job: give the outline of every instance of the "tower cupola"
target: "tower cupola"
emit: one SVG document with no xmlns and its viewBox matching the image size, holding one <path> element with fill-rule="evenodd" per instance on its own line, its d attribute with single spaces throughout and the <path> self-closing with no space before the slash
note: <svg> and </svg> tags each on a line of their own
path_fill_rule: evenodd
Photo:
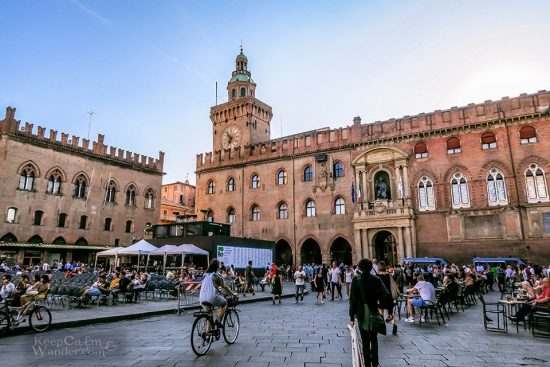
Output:
<svg viewBox="0 0 550 367">
<path fill-rule="evenodd" d="M 251 77 L 251 73 L 248 70 L 248 60 L 246 56 L 243 52 L 242 44 L 240 50 L 240 52 L 236 58 L 236 65 L 235 69 L 232 73 L 232 77 L 228 83 L 228 100 L 233 100 L 249 96 L 255 97 L 255 89 L 256 85 Z"/>
</svg>

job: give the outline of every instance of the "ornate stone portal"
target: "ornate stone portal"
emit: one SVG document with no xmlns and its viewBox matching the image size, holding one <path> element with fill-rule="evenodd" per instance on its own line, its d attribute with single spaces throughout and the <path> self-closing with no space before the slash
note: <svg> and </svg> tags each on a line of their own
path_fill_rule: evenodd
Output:
<svg viewBox="0 0 550 367">
<path fill-rule="evenodd" d="M 414 211 L 412 207 L 408 171 L 408 155 L 399 149 L 383 147 L 370 149 L 358 156 L 353 162 L 355 180 L 357 208 L 353 219 L 355 242 L 353 253 L 354 259 L 367 258 L 383 260 L 390 264 L 396 264 L 406 257 L 416 256 L 416 235 Z"/>
</svg>

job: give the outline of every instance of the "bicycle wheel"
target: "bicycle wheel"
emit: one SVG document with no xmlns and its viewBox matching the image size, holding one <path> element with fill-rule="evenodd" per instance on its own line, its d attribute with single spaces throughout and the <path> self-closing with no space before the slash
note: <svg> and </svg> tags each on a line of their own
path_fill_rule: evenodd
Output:
<svg viewBox="0 0 550 367">
<path fill-rule="evenodd" d="M 10 324 L 10 317 L 7 312 L 1 311 L 0 312 L 0 336 L 4 335 L 9 330 Z"/>
<path fill-rule="evenodd" d="M 224 319 L 223 337 L 227 344 L 233 344 L 236 340 L 238 336 L 240 327 L 240 323 L 238 314 L 236 310 L 232 309 L 228 309 L 225 314 Z"/>
<path fill-rule="evenodd" d="M 51 315 L 50 310 L 43 306 L 35 306 L 30 315 L 29 316 L 29 323 L 33 330 L 38 332 L 42 332 L 47 330 L 51 324 Z"/>
<path fill-rule="evenodd" d="M 195 354 L 199 356 L 205 355 L 208 351 L 210 347 L 213 340 L 213 336 L 207 331 L 211 329 L 209 325 L 209 317 L 206 315 L 201 315 L 195 319 L 192 327 L 191 344 L 192 349 Z"/>
</svg>

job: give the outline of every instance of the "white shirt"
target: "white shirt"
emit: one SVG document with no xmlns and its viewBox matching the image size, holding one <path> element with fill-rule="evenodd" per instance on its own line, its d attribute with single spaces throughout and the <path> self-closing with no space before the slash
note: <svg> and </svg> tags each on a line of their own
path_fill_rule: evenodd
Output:
<svg viewBox="0 0 550 367">
<path fill-rule="evenodd" d="M 352 271 L 347 271 L 349 272 L 345 272 L 345 279 L 346 283 L 351 283 L 354 275 L 354 272 Z"/>
<path fill-rule="evenodd" d="M 15 288 L 14 284 L 10 282 L 8 284 L 4 285 L 2 285 L 0 293 L 0 296 L 3 298 L 7 298 L 10 294 Z"/>
<path fill-rule="evenodd" d="M 340 276 L 340 270 L 337 266 L 336 268 L 331 268 L 329 271 L 329 276 L 331 280 L 331 282 L 336 283 L 338 283 L 340 279 L 339 274 Z"/>
<path fill-rule="evenodd" d="M 430 283 L 426 281 L 418 281 L 416 285 L 413 287 L 415 288 L 419 291 L 421 298 L 426 301 L 431 301 L 431 302 L 435 303 L 436 299 L 434 286 Z"/>
<path fill-rule="evenodd" d="M 305 284 L 305 280 L 306 274 L 303 270 L 301 271 L 297 271 L 294 273 L 295 285 L 303 285 Z"/>
</svg>

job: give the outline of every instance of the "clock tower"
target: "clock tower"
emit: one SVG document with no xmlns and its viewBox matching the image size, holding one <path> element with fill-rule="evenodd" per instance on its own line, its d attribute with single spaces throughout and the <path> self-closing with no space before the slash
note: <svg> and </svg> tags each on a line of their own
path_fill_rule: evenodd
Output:
<svg viewBox="0 0 550 367">
<path fill-rule="evenodd" d="M 228 96 L 228 102 L 211 107 L 210 118 L 213 124 L 213 152 L 246 146 L 270 140 L 270 122 L 272 118 L 272 110 L 270 106 L 255 98 L 256 85 L 253 80 L 247 66 L 248 60 L 244 53 L 241 45 L 240 53 L 236 58 L 236 67 L 227 86 Z"/>
</svg>

